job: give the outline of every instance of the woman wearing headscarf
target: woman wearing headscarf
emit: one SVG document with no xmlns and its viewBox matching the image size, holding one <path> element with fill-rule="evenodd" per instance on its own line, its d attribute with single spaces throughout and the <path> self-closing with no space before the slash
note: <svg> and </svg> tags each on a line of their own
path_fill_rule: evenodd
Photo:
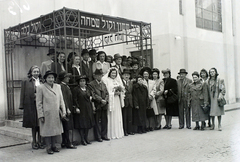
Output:
<svg viewBox="0 0 240 162">
<path fill-rule="evenodd" d="M 217 76 L 219 75 L 216 68 L 211 68 L 209 71 L 209 77 L 210 75 L 208 82 L 209 89 L 210 93 L 211 108 L 210 109 L 210 115 L 212 119 L 212 127 L 209 129 L 213 130 L 215 127 L 215 116 L 219 117 L 218 118 L 218 130 L 220 131 L 222 130 L 221 123 L 221 116 L 225 114 L 224 111 L 224 104 L 219 104 L 224 100 L 226 105 L 226 102 L 224 98 L 224 96 L 226 92 L 225 87 L 224 80 L 221 79 Z"/>
<path fill-rule="evenodd" d="M 164 90 L 163 94 L 166 102 L 166 119 L 167 123 L 166 124 L 163 128 L 164 129 L 171 129 L 172 127 L 171 123 L 172 119 L 172 116 L 179 116 L 178 100 L 177 96 L 178 94 L 178 88 L 177 81 L 175 79 L 171 78 L 171 73 L 170 69 L 165 69 L 167 70 L 162 70 L 162 71 L 164 78 Z M 175 95 L 176 97 L 174 97 Z"/>
<path fill-rule="evenodd" d="M 32 137 L 33 139 L 32 144 L 32 148 L 34 149 L 43 148 L 43 144 L 41 142 L 40 134 L 39 130 L 39 126 L 37 114 L 36 103 L 36 89 L 41 83 L 42 85 L 42 80 L 40 72 L 40 68 L 38 66 L 34 65 L 29 70 L 28 75 L 28 79 L 23 81 L 22 84 L 20 98 L 20 104 L 19 109 L 22 109 L 23 111 L 23 127 L 32 129 Z M 38 136 L 38 141 L 37 139 Z"/>
<path fill-rule="evenodd" d="M 37 110 L 40 128 L 40 132 L 41 136 L 45 138 L 46 146 L 47 144 L 46 150 L 48 154 L 52 154 L 55 152 L 59 152 L 59 150 L 56 146 L 56 142 L 57 136 L 61 135 L 63 133 L 63 129 L 60 115 L 64 118 L 66 117 L 66 111 L 62 93 L 60 85 L 54 83 L 57 76 L 57 74 L 51 71 L 47 71 L 43 77 L 45 79 L 45 83 L 38 86 L 37 87 L 37 91 L 36 100 Z"/>
</svg>

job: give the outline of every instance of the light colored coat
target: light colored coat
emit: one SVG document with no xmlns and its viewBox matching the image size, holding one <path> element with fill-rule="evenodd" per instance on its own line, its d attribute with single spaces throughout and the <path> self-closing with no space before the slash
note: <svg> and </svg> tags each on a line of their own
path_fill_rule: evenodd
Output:
<svg viewBox="0 0 240 162">
<path fill-rule="evenodd" d="M 41 136 L 46 137 L 60 135 L 63 131 L 62 123 L 59 115 L 60 109 L 62 110 L 63 114 L 66 114 L 66 111 L 62 93 L 60 85 L 54 83 L 52 88 L 46 83 L 43 84 L 37 87 L 36 103 L 37 107 L 38 119 L 44 117 L 44 122 L 39 121 L 40 131 Z"/>
<path fill-rule="evenodd" d="M 153 100 L 151 101 L 150 102 L 150 107 L 153 108 L 155 115 L 159 115 L 159 114 L 155 98 L 156 90 L 156 82 L 152 80 L 149 79 L 148 82 L 144 79 L 143 84 L 147 87 L 148 91 L 149 97 L 152 96 Z"/>
</svg>

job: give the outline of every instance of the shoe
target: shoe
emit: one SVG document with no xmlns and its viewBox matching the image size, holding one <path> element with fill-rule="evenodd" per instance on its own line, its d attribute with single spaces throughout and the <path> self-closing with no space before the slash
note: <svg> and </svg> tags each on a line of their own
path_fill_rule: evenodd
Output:
<svg viewBox="0 0 240 162">
<path fill-rule="evenodd" d="M 187 127 L 187 129 L 191 129 L 191 127 Z"/>
<path fill-rule="evenodd" d="M 168 126 L 166 125 L 162 128 L 164 129 L 168 129 Z"/>
<path fill-rule="evenodd" d="M 214 130 L 215 126 L 213 124 L 210 129 L 210 130 Z"/>
<path fill-rule="evenodd" d="M 204 126 L 201 126 L 201 131 L 202 131 L 206 130 L 203 128 L 206 126 L 202 125 Z"/>
<path fill-rule="evenodd" d="M 91 144 L 91 142 L 87 140 L 85 140 L 87 144 Z"/>
<path fill-rule="evenodd" d="M 183 129 L 185 127 L 181 126 L 180 125 L 179 129 Z"/>
<path fill-rule="evenodd" d="M 81 144 L 85 146 L 88 144 L 84 141 L 81 141 Z"/>
<path fill-rule="evenodd" d="M 37 143 L 32 143 L 32 149 L 33 149 L 37 150 L 39 147 Z"/>
<path fill-rule="evenodd" d="M 42 143 L 38 143 L 38 147 L 41 149 L 45 149 L 46 147 L 47 146 Z"/>
<path fill-rule="evenodd" d="M 171 129 L 172 127 L 173 126 L 168 126 L 167 130 L 168 129 Z"/>
<path fill-rule="evenodd" d="M 71 149 L 77 149 L 77 147 L 71 144 L 70 144 L 66 146 L 66 148 Z"/>
<path fill-rule="evenodd" d="M 146 132 L 149 132 L 149 130 L 150 132 L 149 127 L 147 127 L 145 128 Z"/>
<path fill-rule="evenodd" d="M 65 144 L 61 144 L 61 148 L 65 148 L 67 146 Z"/>
<path fill-rule="evenodd" d="M 149 131 L 153 131 L 154 130 L 151 126 L 149 129 Z"/>
<path fill-rule="evenodd" d="M 45 150 L 48 152 L 46 153 L 50 154 L 54 154 L 53 150 L 50 148 Z"/>
<path fill-rule="evenodd" d="M 111 139 L 104 137 L 102 137 L 102 140 L 109 141 Z"/>
<path fill-rule="evenodd" d="M 143 130 L 142 133 L 147 133 L 147 131 Z"/>
<path fill-rule="evenodd" d="M 98 142 L 102 142 L 104 141 L 100 138 L 98 138 L 97 140 Z"/>
<path fill-rule="evenodd" d="M 124 133 L 124 136 L 128 136 L 128 133 Z"/>
<path fill-rule="evenodd" d="M 222 127 L 220 126 L 218 126 L 218 131 L 222 131 Z"/>
<path fill-rule="evenodd" d="M 193 128 L 193 130 L 199 130 L 201 128 L 199 126 L 195 126 L 197 127 Z"/>
<path fill-rule="evenodd" d="M 131 132 L 127 134 L 131 135 L 134 135 L 136 133 Z"/>
<path fill-rule="evenodd" d="M 51 148 L 53 152 L 60 152 L 60 151 L 57 147 L 53 147 Z"/>
</svg>

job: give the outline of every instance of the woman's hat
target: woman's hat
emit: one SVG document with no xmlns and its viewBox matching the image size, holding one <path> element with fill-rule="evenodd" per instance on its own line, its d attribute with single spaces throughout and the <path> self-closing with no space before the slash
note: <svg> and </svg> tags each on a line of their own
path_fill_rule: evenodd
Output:
<svg viewBox="0 0 240 162">
<path fill-rule="evenodd" d="M 55 79 L 57 76 L 57 74 L 52 71 L 48 70 L 47 72 L 46 70 L 45 76 L 44 74 L 43 78 L 46 79 L 48 75 L 54 75 Z"/>
<path fill-rule="evenodd" d="M 139 74 L 143 76 L 143 74 L 146 70 L 149 74 L 150 76 L 152 73 L 152 72 L 151 68 L 147 67 L 143 67 L 140 71 Z"/>
<path fill-rule="evenodd" d="M 114 54 L 114 60 L 119 59 L 117 58 L 122 58 L 122 56 L 118 53 L 116 54 Z"/>
<path fill-rule="evenodd" d="M 125 74 L 131 74 L 131 73 L 130 69 L 123 69 L 122 75 Z"/>
<path fill-rule="evenodd" d="M 132 63 L 130 65 L 131 67 L 135 65 L 135 64 L 139 65 L 139 62 L 137 61 L 132 61 Z"/>
<path fill-rule="evenodd" d="M 102 75 L 103 73 L 102 69 L 96 69 L 94 73 L 94 75 Z"/>
<path fill-rule="evenodd" d="M 82 56 L 87 53 L 89 54 L 89 51 L 87 49 L 83 49 L 81 53 L 81 57 Z"/>
<path fill-rule="evenodd" d="M 179 73 L 178 74 L 184 73 L 187 74 L 189 73 L 185 70 L 187 69 L 180 69 Z"/>
<path fill-rule="evenodd" d="M 199 73 L 196 71 L 195 70 L 192 74 L 192 76 L 195 75 L 199 77 Z"/>
<path fill-rule="evenodd" d="M 160 71 L 164 74 L 166 73 L 170 73 L 172 71 L 168 68 L 165 70 Z"/>
<path fill-rule="evenodd" d="M 48 56 L 52 54 L 55 54 L 55 49 L 49 49 L 47 56 L 48 54 Z M 57 51 L 56 54 L 58 53 Z"/>
<path fill-rule="evenodd" d="M 88 81 L 88 77 L 85 75 L 81 75 L 79 76 L 75 76 L 76 83 L 77 82 L 78 82 L 82 79 L 86 79 L 84 80 Z"/>
<path fill-rule="evenodd" d="M 65 72 L 67 71 L 61 71 L 58 76 L 58 79 L 62 80 L 66 77 L 69 77 L 73 74 L 69 73 Z"/>
</svg>

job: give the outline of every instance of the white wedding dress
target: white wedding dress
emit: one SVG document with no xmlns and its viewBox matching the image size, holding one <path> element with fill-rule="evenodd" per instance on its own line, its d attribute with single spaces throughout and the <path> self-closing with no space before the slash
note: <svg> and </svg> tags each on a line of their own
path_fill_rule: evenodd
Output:
<svg viewBox="0 0 240 162">
<path fill-rule="evenodd" d="M 124 136 L 123 126 L 122 115 L 122 107 L 124 107 L 124 100 L 123 102 L 124 96 L 124 92 L 121 92 L 121 95 L 114 95 L 114 88 L 119 86 L 123 87 L 121 79 L 117 78 L 113 79 L 109 77 L 105 77 L 108 76 L 108 72 L 102 79 L 103 82 L 105 83 L 109 93 L 109 107 L 107 112 L 108 114 L 108 130 L 107 134 L 108 138 L 112 139 L 116 139 L 121 138 Z"/>
</svg>

